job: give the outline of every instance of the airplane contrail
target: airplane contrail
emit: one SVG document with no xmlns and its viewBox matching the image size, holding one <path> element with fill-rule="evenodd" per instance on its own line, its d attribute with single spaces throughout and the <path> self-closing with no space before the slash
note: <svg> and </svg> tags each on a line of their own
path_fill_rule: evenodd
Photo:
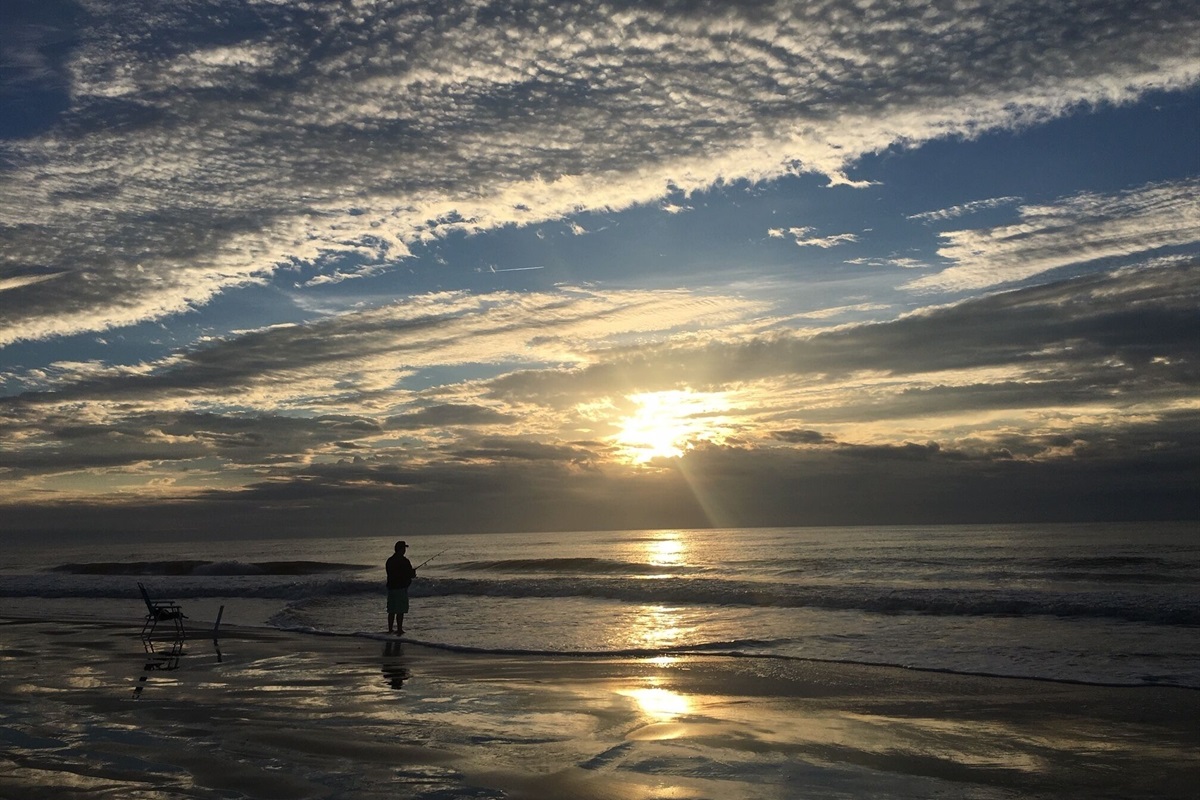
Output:
<svg viewBox="0 0 1200 800">
<path fill-rule="evenodd" d="M 495 266 L 489 265 L 490 272 L 494 273 L 520 271 L 539 270 L 546 268 L 543 266 L 537 266 L 514 268 L 507 268 L 497 269 Z"/>
</svg>

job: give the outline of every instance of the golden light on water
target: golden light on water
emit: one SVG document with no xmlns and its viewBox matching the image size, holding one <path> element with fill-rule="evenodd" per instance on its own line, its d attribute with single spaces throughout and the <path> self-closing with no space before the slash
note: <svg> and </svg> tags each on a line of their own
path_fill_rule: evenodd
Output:
<svg viewBox="0 0 1200 800">
<path fill-rule="evenodd" d="M 657 458 L 678 458 L 697 442 L 722 440 L 729 419 L 722 414 L 729 410 L 730 405 L 725 393 L 696 392 L 691 390 L 671 390 L 631 395 L 627 398 L 635 404 L 636 410 L 620 422 L 620 430 L 614 439 L 626 459 L 633 463 L 646 463 Z"/>
<path fill-rule="evenodd" d="M 684 564 L 687 548 L 683 538 L 676 532 L 666 532 L 662 536 L 646 543 L 646 554 L 648 563 L 658 566 L 679 566 Z"/>
<path fill-rule="evenodd" d="M 689 629 L 678 608 L 660 604 L 640 606 L 630 628 L 630 634 L 640 645 L 654 649 L 678 646 L 686 640 Z M 659 680 L 652 677 L 650 686 L 627 690 L 622 692 L 636 701 L 641 710 L 657 723 L 664 723 L 689 712 L 692 706 L 688 697 L 657 685 Z M 646 563 L 667 568 L 684 566 L 687 562 L 688 548 L 686 539 L 681 531 L 657 531 L 654 537 L 640 543 Z M 664 655 L 652 660 L 661 665 L 674 663 L 675 657 Z"/>
<path fill-rule="evenodd" d="M 630 632 L 637 645 L 652 648 L 672 647 L 680 644 L 688 631 L 676 607 L 660 604 L 640 606 L 630 628 Z M 685 539 L 679 531 L 661 531 L 652 539 L 640 543 L 641 555 L 649 565 L 664 568 L 664 574 L 646 576 L 650 578 L 670 578 L 670 569 L 686 565 L 688 547 Z"/>
<path fill-rule="evenodd" d="M 635 623 L 635 636 L 640 639 L 639 646 L 654 648 L 670 647 L 680 644 L 680 638 L 684 631 L 680 625 L 676 609 L 666 606 L 644 606 L 639 610 Z"/>
<path fill-rule="evenodd" d="M 669 721 L 681 715 L 688 713 L 691 709 L 691 701 L 685 696 L 667 689 L 658 687 L 646 687 L 627 690 L 621 693 L 633 698 L 642 711 L 657 721 Z"/>
</svg>

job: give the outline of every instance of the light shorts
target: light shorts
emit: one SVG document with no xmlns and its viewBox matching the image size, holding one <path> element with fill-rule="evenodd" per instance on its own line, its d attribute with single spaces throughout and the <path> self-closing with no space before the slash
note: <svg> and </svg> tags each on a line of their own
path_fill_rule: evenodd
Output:
<svg viewBox="0 0 1200 800">
<path fill-rule="evenodd" d="M 409 609 L 409 600 L 406 587 L 399 589 L 389 589 L 387 595 L 387 613 L 392 614 L 401 614 L 408 613 Z"/>
</svg>

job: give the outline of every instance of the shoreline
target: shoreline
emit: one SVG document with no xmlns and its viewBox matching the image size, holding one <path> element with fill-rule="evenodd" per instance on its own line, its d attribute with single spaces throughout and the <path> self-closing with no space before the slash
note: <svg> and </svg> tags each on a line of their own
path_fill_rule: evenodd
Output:
<svg viewBox="0 0 1200 800">
<path fill-rule="evenodd" d="M 554 659 L 623 659 L 642 660 L 694 658 L 701 659 L 736 659 L 774 661 L 853 668 L 862 667 L 961 677 L 1038 682 L 1071 686 L 1117 689 L 1167 689 L 1200 692 L 1200 686 L 1165 682 L 1142 683 L 1103 681 L 1033 675 L 1014 675 L 992 672 L 859 660 L 797 656 L 766 652 L 761 653 L 731 650 L 688 646 L 609 650 L 545 650 L 510 648 L 491 648 L 424 641 L 407 636 L 399 637 L 380 632 L 340 632 L 293 628 L 269 628 L 280 632 L 301 636 L 353 638 L 382 642 L 392 641 L 445 653 L 471 656 L 520 657 Z M 206 640 L 212 636 L 189 637 Z"/>
<path fill-rule="evenodd" d="M 502 647 L 487 647 L 422 640 L 411 635 L 393 637 L 382 631 L 336 631 L 297 627 L 278 627 L 261 621 L 248 623 L 223 622 L 220 629 L 222 637 L 235 630 L 247 632 L 258 630 L 301 637 L 342 638 L 381 642 L 395 641 L 452 655 L 578 659 L 622 658 L 626 659 L 699 658 L 761 660 L 851 668 L 863 667 L 960 677 L 1024 681 L 1073 686 L 1115 689 L 1173 689 L 1189 692 L 1200 692 L 1200 685 L 1159 680 L 1138 682 L 1130 681 L 1109 681 L 1045 675 L 1026 675 L 960 668 L 915 665 L 882 661 L 805 656 L 728 649 L 729 645 L 631 648 L 607 650 L 555 650 Z M 197 617 L 188 617 L 187 640 L 209 641 L 215 622 Z M 55 618 L 80 624 L 102 624 L 128 628 L 130 624 L 109 616 L 95 616 L 75 613 Z M 27 612 L 14 614 L 0 614 L 0 623 L 37 623 L 45 618 L 32 616 Z M 136 614 L 144 613 L 132 601 L 120 601 Z M 201 603 L 211 613 L 215 611 L 215 602 Z M 189 609 L 195 598 L 189 598 Z"/>
<path fill-rule="evenodd" d="M 188 636 L 174 665 L 143 649 L 138 626 L 101 621 L 0 619 L 0 733 L 7 753 L 0 761 L 0 796 L 97 798 L 113 792 L 198 797 L 304 798 L 317 797 L 630 798 L 931 797 L 1192 797 L 1200 747 L 1200 693 L 1190 688 L 1078 684 L 870 665 L 693 654 L 564 656 L 460 652 L 368 635 L 318 635 L 223 624 L 217 644 L 203 634 Z"/>
</svg>

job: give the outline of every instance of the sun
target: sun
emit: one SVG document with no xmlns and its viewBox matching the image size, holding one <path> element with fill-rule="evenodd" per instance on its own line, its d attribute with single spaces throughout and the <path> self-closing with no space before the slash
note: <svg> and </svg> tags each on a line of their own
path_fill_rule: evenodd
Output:
<svg viewBox="0 0 1200 800">
<path fill-rule="evenodd" d="M 627 397 L 635 406 L 635 411 L 620 422 L 620 430 L 613 438 L 629 461 L 643 464 L 659 458 L 678 458 L 697 442 L 719 440 L 727 421 L 721 414 L 730 408 L 724 393 L 707 393 L 688 390 L 671 390 L 631 395 Z"/>
</svg>

